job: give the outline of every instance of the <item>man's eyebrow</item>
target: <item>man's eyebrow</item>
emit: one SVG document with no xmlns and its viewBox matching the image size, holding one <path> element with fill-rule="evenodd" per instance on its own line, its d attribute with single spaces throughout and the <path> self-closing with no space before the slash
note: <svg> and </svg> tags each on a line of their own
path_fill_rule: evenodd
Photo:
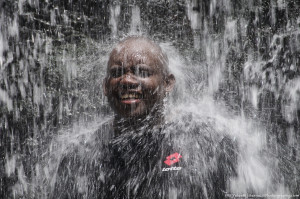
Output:
<svg viewBox="0 0 300 199">
<path fill-rule="evenodd" d="M 109 70 L 120 69 L 118 68 L 123 68 L 123 66 L 121 65 L 115 64 L 111 66 L 110 65 Z"/>
<path fill-rule="evenodd" d="M 147 68 L 151 69 L 152 68 L 148 65 L 143 63 L 139 63 L 133 66 L 134 67 Z"/>
</svg>

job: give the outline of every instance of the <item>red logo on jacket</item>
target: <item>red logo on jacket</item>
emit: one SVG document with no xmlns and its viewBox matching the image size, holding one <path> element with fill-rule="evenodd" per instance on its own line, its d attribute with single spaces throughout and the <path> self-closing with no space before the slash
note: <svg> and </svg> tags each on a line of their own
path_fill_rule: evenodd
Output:
<svg viewBox="0 0 300 199">
<path fill-rule="evenodd" d="M 177 152 L 173 154 L 172 154 L 169 156 L 167 156 L 165 161 L 163 162 L 166 164 L 170 166 L 175 163 L 179 162 L 179 158 L 183 157 L 178 153 Z"/>
</svg>

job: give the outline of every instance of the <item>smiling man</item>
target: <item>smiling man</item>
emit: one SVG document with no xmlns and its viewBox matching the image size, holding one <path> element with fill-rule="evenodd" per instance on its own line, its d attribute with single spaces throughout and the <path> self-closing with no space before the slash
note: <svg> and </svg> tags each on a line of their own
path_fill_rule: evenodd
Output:
<svg viewBox="0 0 300 199">
<path fill-rule="evenodd" d="M 183 112 L 171 121 L 165 121 L 164 112 L 164 99 L 168 92 L 172 91 L 176 79 L 168 70 L 168 59 L 159 46 L 147 38 L 138 36 L 136 37 L 129 37 L 117 44 L 111 52 L 107 66 L 107 74 L 103 82 L 103 90 L 108 99 L 109 103 L 115 114 L 112 122 L 103 122 L 98 130 L 92 133 L 84 134 L 74 147 L 68 150 L 62 160 L 58 169 L 56 183 L 51 198 L 113 198 L 117 199 L 128 198 L 223 198 L 229 182 L 229 178 L 235 174 L 235 152 L 232 142 L 226 135 L 215 130 L 214 123 L 207 118 L 194 117 L 193 114 Z"/>
<path fill-rule="evenodd" d="M 107 97 L 110 104 L 116 114 L 115 121 L 117 122 L 129 122 L 138 126 L 142 125 L 144 120 L 149 120 L 146 122 L 161 122 L 162 119 L 163 103 L 166 93 L 171 91 L 175 83 L 175 79 L 173 75 L 169 73 L 168 64 L 168 59 L 159 46 L 149 39 L 142 37 L 130 37 L 120 42 L 112 51 L 108 63 L 107 72 L 107 76 L 104 81 L 104 92 Z"/>
<path fill-rule="evenodd" d="M 168 58 L 159 46 L 147 38 L 138 36 L 127 38 L 119 43 L 111 52 L 107 67 L 107 75 L 103 82 L 104 92 L 115 114 L 113 125 L 114 137 L 110 143 L 110 152 L 113 154 L 108 162 L 110 162 L 108 167 L 113 168 L 107 176 L 106 181 L 107 188 L 104 194 L 105 197 L 114 198 L 222 198 L 229 183 L 229 176 L 233 177 L 235 160 L 233 146 L 230 139 L 215 130 L 212 123 L 202 118 L 198 120 L 189 114 L 178 115 L 174 121 L 164 121 L 164 99 L 167 93 L 172 91 L 175 81 L 174 75 L 170 73 L 168 66 Z"/>
</svg>

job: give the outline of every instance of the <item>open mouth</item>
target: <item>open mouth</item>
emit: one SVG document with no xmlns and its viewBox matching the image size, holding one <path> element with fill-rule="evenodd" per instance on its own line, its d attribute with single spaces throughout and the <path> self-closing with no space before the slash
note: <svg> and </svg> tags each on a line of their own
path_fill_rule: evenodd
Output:
<svg viewBox="0 0 300 199">
<path fill-rule="evenodd" d="M 133 104 L 138 103 L 140 102 L 142 98 L 141 94 L 137 93 L 123 93 L 125 94 L 121 94 L 120 97 L 122 103 L 127 104 Z"/>
</svg>

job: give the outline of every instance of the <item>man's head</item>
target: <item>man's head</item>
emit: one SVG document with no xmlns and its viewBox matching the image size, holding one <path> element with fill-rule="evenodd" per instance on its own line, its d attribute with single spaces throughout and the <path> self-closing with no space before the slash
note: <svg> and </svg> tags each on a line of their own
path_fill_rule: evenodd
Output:
<svg viewBox="0 0 300 199">
<path fill-rule="evenodd" d="M 107 75 L 104 81 L 104 93 L 108 98 L 109 103 L 116 113 L 118 115 L 124 118 L 135 118 L 144 117 L 151 113 L 157 112 L 162 109 L 163 100 L 167 92 L 171 91 L 175 83 L 175 79 L 173 75 L 169 74 L 168 65 L 168 59 L 159 46 L 149 39 L 142 37 L 129 37 L 117 44 L 117 45 L 112 51 L 110 55 L 107 67 Z"/>
</svg>

